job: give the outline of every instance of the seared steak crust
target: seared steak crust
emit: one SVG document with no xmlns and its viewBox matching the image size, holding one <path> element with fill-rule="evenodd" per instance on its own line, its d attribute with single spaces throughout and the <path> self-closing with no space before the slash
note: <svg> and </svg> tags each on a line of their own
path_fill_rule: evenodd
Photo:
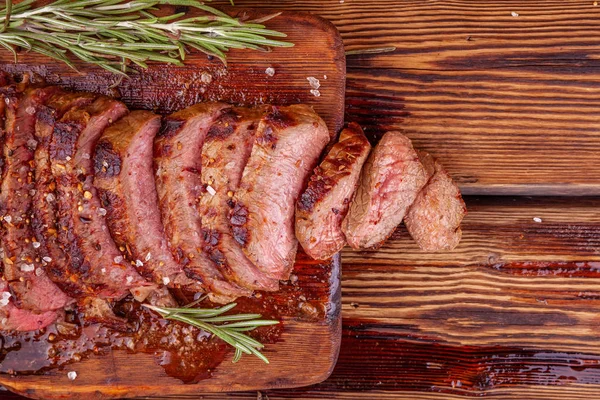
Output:
<svg viewBox="0 0 600 400">
<path fill-rule="evenodd" d="M 406 212 L 415 199 L 418 193 L 428 180 L 427 172 L 419 160 L 410 140 L 399 132 L 390 131 L 386 133 L 371 153 L 362 170 L 359 186 L 348 213 L 342 224 L 342 228 L 348 243 L 353 249 L 370 248 L 377 248 L 390 236 L 402 220 Z"/>
<path fill-rule="evenodd" d="M 154 282 L 171 286 L 185 286 L 189 289 L 200 290 L 199 284 L 186 277 L 181 266 L 174 259 L 169 249 L 160 217 L 153 167 L 153 140 L 161 125 L 160 116 L 148 111 L 133 111 L 106 129 L 97 144 L 94 156 L 94 185 L 98 190 L 102 205 L 106 212 L 106 220 L 113 238 L 118 246 L 124 250 L 128 259 L 135 262 L 139 271 Z"/>
<path fill-rule="evenodd" d="M 315 169 L 307 188 L 298 200 L 296 207 L 296 236 L 305 252 L 314 259 L 328 259 L 338 252 L 344 247 L 346 240 L 341 228 L 342 222 L 347 213 L 357 187 L 362 167 L 371 149 L 371 145 L 358 124 L 352 123 L 341 132 L 339 140 L 331 149 L 319 166 Z"/>
<path fill-rule="evenodd" d="M 295 204 L 303 188 L 310 173 L 318 162 L 319 155 L 330 139 L 327 127 L 320 117 L 307 105 L 293 105 L 288 107 L 272 107 L 261 120 L 257 131 L 255 144 L 243 174 L 240 187 L 233 197 L 234 206 L 230 214 L 230 221 L 235 238 L 242 246 L 247 257 L 262 271 L 274 279 L 288 279 L 294 263 L 297 247 L 297 243 L 294 233 L 294 218 Z"/>
<path fill-rule="evenodd" d="M 4 157 L 6 161 L 4 178 L 1 185 L 0 202 L 3 227 L 2 243 L 4 271 L 4 277 L 9 283 L 16 307 L 38 313 L 62 309 L 70 300 L 45 274 L 37 249 L 39 245 L 34 237 L 31 225 L 32 195 L 35 189 L 34 180 L 34 152 L 37 145 L 34 135 L 35 115 L 40 106 L 60 89 L 53 87 L 39 88 L 30 86 L 21 94 L 10 89 L 3 91 L 6 102 L 6 126 L 4 150 Z"/>
<path fill-rule="evenodd" d="M 88 106 L 69 110 L 55 125 L 50 147 L 52 171 L 55 177 L 58 196 L 58 239 L 68 259 L 69 279 L 91 295 L 96 295 L 104 299 L 119 299 L 131 291 L 136 298 L 144 298 L 152 288 L 122 256 L 109 233 L 99 197 L 93 185 L 93 176 L 92 153 L 97 140 L 107 126 L 127 113 L 127 108 L 120 102 L 104 97 L 100 97 Z"/>
<path fill-rule="evenodd" d="M 432 175 L 425 187 L 420 192 L 404 218 L 404 222 L 410 234 L 422 250 L 430 252 L 447 251 L 454 249 L 458 244 L 462 236 L 460 225 L 462 220 L 466 214 L 466 207 L 457 186 L 439 162 L 435 160 L 427 153 L 419 152 L 420 159 Z"/>
<path fill-rule="evenodd" d="M 156 139 L 154 149 L 157 189 L 163 224 L 175 260 L 181 264 L 189 278 L 199 280 L 211 294 L 212 301 L 227 302 L 237 297 L 248 295 L 250 291 L 242 288 L 234 283 L 227 282 L 216 265 L 202 250 L 204 246 L 201 216 L 198 209 L 198 200 L 203 194 L 201 175 L 202 164 L 200 155 L 207 132 L 216 120 L 230 106 L 220 103 L 201 103 L 171 115 L 164 120 L 162 129 Z"/>
<path fill-rule="evenodd" d="M 265 290 L 272 291 L 278 289 L 278 280 L 267 277 L 245 255 L 239 243 L 235 240 L 229 227 L 228 215 L 232 196 L 238 188 L 244 168 L 250 155 L 255 138 L 256 128 L 265 109 L 231 108 L 224 111 L 208 131 L 202 151 L 202 180 L 205 190 L 199 202 L 199 208 L 202 219 L 202 229 L 205 249 L 211 260 L 218 265 L 223 276 L 241 286 L 254 290 Z"/>
<path fill-rule="evenodd" d="M 90 93 L 69 93 L 61 92 L 52 96 L 45 106 L 41 107 L 38 112 L 35 128 L 35 135 L 38 143 L 35 153 L 35 189 L 33 197 L 33 205 L 32 226 L 36 239 L 40 245 L 38 250 L 48 276 L 62 289 L 73 296 L 78 297 L 82 295 L 81 287 L 71 281 L 66 264 L 66 257 L 58 241 L 56 182 L 52 173 L 49 148 L 55 123 L 70 109 L 74 107 L 84 107 L 90 104 L 97 96 Z"/>
</svg>

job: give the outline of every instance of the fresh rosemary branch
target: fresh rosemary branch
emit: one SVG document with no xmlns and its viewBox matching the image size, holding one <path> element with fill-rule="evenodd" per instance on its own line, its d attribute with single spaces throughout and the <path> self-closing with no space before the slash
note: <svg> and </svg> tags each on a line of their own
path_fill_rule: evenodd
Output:
<svg viewBox="0 0 600 400">
<path fill-rule="evenodd" d="M 273 320 L 261 320 L 261 314 L 248 314 L 222 315 L 236 307 L 237 303 L 232 303 L 225 306 L 214 309 L 201 309 L 188 306 L 183 308 L 165 308 L 144 304 L 143 306 L 158 313 L 164 318 L 170 320 L 179 321 L 199 328 L 214 335 L 235 348 L 235 352 L 233 362 L 239 361 L 243 354 L 253 354 L 265 362 L 269 363 L 268 359 L 259 351 L 264 345 L 243 333 L 256 329 L 262 326 L 278 325 L 279 321 Z"/>
<path fill-rule="evenodd" d="M 57 0 L 45 6 L 31 8 L 35 0 L 25 0 L 16 4 L 9 0 L 0 11 L 0 45 L 12 53 L 17 61 L 17 47 L 39 53 L 61 61 L 75 69 L 68 54 L 117 74 L 126 76 L 132 63 L 147 69 L 147 61 L 154 61 L 181 65 L 190 49 L 195 49 L 218 58 L 225 64 L 228 49 L 245 49 L 264 50 L 268 47 L 288 47 L 294 44 L 270 38 L 285 37 L 283 33 L 267 29 L 262 23 L 278 15 L 278 13 L 259 20 L 242 22 L 214 8 L 195 0 Z M 186 6 L 200 10 L 205 15 L 186 18 L 184 12 L 157 18 L 152 12 L 160 5 Z"/>
</svg>

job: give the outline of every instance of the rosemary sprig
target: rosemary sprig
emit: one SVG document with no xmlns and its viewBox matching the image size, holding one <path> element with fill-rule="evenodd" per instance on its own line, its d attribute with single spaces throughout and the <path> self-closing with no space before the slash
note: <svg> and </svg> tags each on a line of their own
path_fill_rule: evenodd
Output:
<svg viewBox="0 0 600 400">
<path fill-rule="evenodd" d="M 264 50 L 268 47 L 288 47 L 294 44 L 270 38 L 283 38 L 285 34 L 265 28 L 261 23 L 278 15 L 274 14 L 261 20 L 243 22 L 199 1 L 189 0 L 57 0 L 45 6 L 32 8 L 33 0 L 25 0 L 16 4 L 8 0 L 4 8 L 0 10 L 0 45 L 11 52 L 17 60 L 17 47 L 49 56 L 75 68 L 68 56 L 68 53 L 88 63 L 94 64 L 117 74 L 126 76 L 132 63 L 147 69 L 147 61 L 154 61 L 181 65 L 190 49 L 195 49 L 216 57 L 226 64 L 226 53 L 230 48 Z M 186 18 L 184 13 L 158 17 L 151 13 L 161 5 L 185 6 L 201 10 L 205 15 Z"/>
<path fill-rule="evenodd" d="M 243 354 L 253 354 L 265 362 L 269 363 L 268 359 L 259 351 L 264 345 L 243 333 L 256 329 L 262 326 L 278 325 L 279 321 L 273 320 L 261 320 L 261 314 L 246 314 L 222 315 L 236 307 L 237 303 L 232 303 L 215 309 L 202 309 L 189 306 L 181 308 L 165 308 L 144 304 L 143 306 L 158 313 L 165 319 L 177 321 L 197 327 L 207 332 L 211 333 L 225 342 L 235 348 L 235 352 L 233 362 L 239 361 Z"/>
</svg>

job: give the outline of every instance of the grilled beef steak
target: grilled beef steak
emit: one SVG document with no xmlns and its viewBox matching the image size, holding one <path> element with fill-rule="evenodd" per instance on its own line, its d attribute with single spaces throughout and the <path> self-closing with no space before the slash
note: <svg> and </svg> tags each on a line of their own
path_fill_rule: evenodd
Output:
<svg viewBox="0 0 600 400">
<path fill-rule="evenodd" d="M 3 223 L 2 247 L 3 253 L 4 277 L 9 283 L 16 307 L 38 313 L 62 309 L 71 300 L 45 274 L 37 249 L 40 244 L 35 240 L 31 226 L 32 194 L 35 189 L 33 179 L 34 165 L 34 151 L 37 143 L 34 137 L 35 123 L 35 115 L 38 109 L 51 95 L 60 89 L 53 87 L 39 88 L 30 86 L 21 94 L 3 89 L 6 102 L 6 116 L 4 154 L 6 162 L 0 193 L 0 205 L 2 209 Z"/>
<path fill-rule="evenodd" d="M 35 188 L 32 200 L 33 204 L 32 227 L 39 246 L 38 250 L 47 274 L 60 288 L 76 297 L 83 295 L 80 286 L 73 284 L 67 271 L 66 257 L 58 241 L 56 182 L 52 173 L 49 148 L 55 123 L 70 109 L 74 107 L 83 107 L 90 104 L 97 96 L 90 93 L 71 93 L 59 92 L 52 96 L 47 103 L 38 110 L 35 128 L 35 138 L 38 143 L 35 152 Z"/>
<path fill-rule="evenodd" d="M 202 250 L 204 246 L 201 219 L 197 203 L 203 192 L 201 177 L 201 156 L 202 148 L 207 132 L 217 119 L 229 106 L 222 103 L 201 103 L 173 114 L 165 119 L 162 128 L 155 141 L 154 149 L 157 189 L 163 224 L 175 258 L 184 268 L 188 277 L 199 280 L 211 294 L 212 301 L 224 303 L 241 296 L 248 295 L 250 291 L 227 281 L 216 265 Z"/>
<path fill-rule="evenodd" d="M 294 234 L 294 219 L 295 203 L 304 187 L 308 176 L 315 166 L 322 151 L 330 139 L 327 127 L 321 118 L 307 105 L 293 105 L 288 107 L 273 107 L 260 121 L 250 158 L 244 170 L 239 190 L 233 195 L 234 206 L 230 214 L 230 221 L 235 239 L 241 244 L 247 257 L 263 272 L 275 279 L 288 279 L 295 260 L 297 241 Z"/>
<path fill-rule="evenodd" d="M 92 154 L 95 144 L 106 127 L 127 113 L 127 108 L 120 102 L 104 97 L 100 97 L 88 106 L 69 110 L 55 125 L 50 148 L 52 171 L 55 177 L 59 202 L 59 239 L 64 251 L 68 257 L 68 266 L 71 280 L 82 287 L 89 293 L 93 293 L 103 299 L 120 299 L 130 291 L 139 299 L 145 298 L 153 288 L 122 256 L 109 233 L 101 203 L 93 184 L 93 169 Z"/>
<path fill-rule="evenodd" d="M 300 197 L 296 206 L 296 222 L 295 226 L 296 236 L 305 252 L 314 259 L 328 259 L 341 250 L 346 245 L 346 240 L 341 228 L 342 222 L 347 213 L 357 187 L 362 167 L 371 149 L 371 145 L 358 124 L 352 123 L 341 132 L 339 140 L 330 150 L 327 155 L 311 176 L 308 187 Z"/>
<path fill-rule="evenodd" d="M 202 181 L 205 187 L 205 191 L 200 199 L 199 208 L 202 219 L 202 227 L 205 249 L 209 256 L 218 266 L 225 277 L 241 286 L 254 290 L 265 290 L 272 291 L 278 289 L 278 280 L 270 278 L 256 267 L 245 255 L 240 245 L 234 238 L 229 228 L 228 213 L 230 209 L 231 198 L 239 186 L 242 174 L 251 152 L 255 138 L 256 128 L 265 109 L 230 108 L 224 111 L 208 131 L 202 151 Z"/>
<path fill-rule="evenodd" d="M 94 185 L 98 190 L 109 228 L 113 238 L 119 247 L 126 250 L 126 257 L 137 264 L 138 270 L 155 282 L 172 286 L 190 286 L 190 289 L 201 290 L 198 283 L 187 278 L 182 268 L 173 258 L 168 246 L 160 216 L 153 167 L 153 141 L 161 125 L 161 118 L 152 112 L 144 111 L 133 111 L 106 129 L 96 146 L 94 157 Z"/>
<path fill-rule="evenodd" d="M 427 172 L 421 163 L 409 139 L 399 132 L 390 131 L 386 133 L 371 153 L 364 165 L 356 195 L 350 206 L 349 212 L 343 222 L 342 227 L 348 243 L 353 249 L 370 248 L 377 248 L 390 236 L 402 220 L 406 212 L 415 199 L 418 193 L 428 180 Z"/>
<path fill-rule="evenodd" d="M 422 250 L 430 252 L 447 251 L 454 249 L 458 244 L 462 236 L 460 225 L 462 220 L 466 214 L 466 207 L 457 186 L 438 161 L 433 159 L 428 153 L 419 152 L 419 157 L 431 176 L 428 182 L 420 192 L 404 218 L 404 222 L 410 234 Z"/>
</svg>

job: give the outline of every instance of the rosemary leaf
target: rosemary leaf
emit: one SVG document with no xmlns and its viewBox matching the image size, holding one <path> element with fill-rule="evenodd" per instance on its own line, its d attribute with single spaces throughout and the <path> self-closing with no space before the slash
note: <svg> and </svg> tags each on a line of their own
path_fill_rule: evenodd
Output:
<svg viewBox="0 0 600 400">
<path fill-rule="evenodd" d="M 213 309 L 205 309 L 193 308 L 189 305 L 182 308 L 165 308 L 144 304 L 143 306 L 158 313 L 165 319 L 177 321 L 194 326 L 212 334 L 231 346 L 236 350 L 233 358 L 233 362 L 238 362 L 241 358 L 243 354 L 252 354 L 267 363 L 269 363 L 268 359 L 259 351 L 264 345 L 244 333 L 255 329 L 262 326 L 278 325 L 279 321 L 269 320 L 261 320 L 261 314 L 242 314 L 222 315 L 236 307 L 237 303 L 232 303 L 225 306 Z"/>
<path fill-rule="evenodd" d="M 93 64 L 120 75 L 125 75 L 130 72 L 129 65 L 134 64 L 146 69 L 146 62 L 151 60 L 180 66 L 190 50 L 195 49 L 218 58 L 226 64 L 226 53 L 230 48 L 240 49 L 263 50 L 269 47 L 286 47 L 294 45 L 277 39 L 287 37 L 283 33 L 267 29 L 261 24 L 277 14 L 248 22 L 243 22 L 197 0 L 56 0 L 44 6 L 34 7 L 34 0 L 25 0 L 16 4 L 7 0 L 4 8 L 0 9 L 0 47 L 18 55 L 15 47 L 21 47 L 59 60 L 74 68 L 66 53 L 70 54 L 85 62 Z M 182 12 L 160 18 L 152 13 L 161 5 L 185 6 L 200 10 L 204 15 L 188 18 Z"/>
</svg>

